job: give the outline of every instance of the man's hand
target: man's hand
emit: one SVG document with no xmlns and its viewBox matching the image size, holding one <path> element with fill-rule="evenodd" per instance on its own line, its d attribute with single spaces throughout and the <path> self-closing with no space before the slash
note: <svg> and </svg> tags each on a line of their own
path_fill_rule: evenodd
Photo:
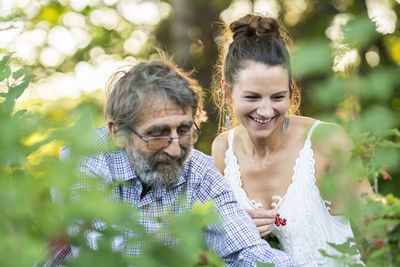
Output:
<svg viewBox="0 0 400 267">
<path fill-rule="evenodd" d="M 254 209 L 252 210 L 246 210 L 246 212 L 250 215 L 258 229 L 261 237 L 263 237 L 267 235 L 272 231 L 272 227 L 275 221 L 275 217 L 277 216 L 277 213 L 275 209 L 268 210 L 262 209 Z"/>
</svg>

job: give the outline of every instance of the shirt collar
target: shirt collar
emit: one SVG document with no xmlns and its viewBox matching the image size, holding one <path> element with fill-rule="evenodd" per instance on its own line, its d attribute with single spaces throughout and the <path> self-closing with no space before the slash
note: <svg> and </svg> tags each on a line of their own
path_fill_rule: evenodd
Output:
<svg viewBox="0 0 400 267">
<path fill-rule="evenodd" d="M 118 150 L 110 152 L 112 159 L 112 165 L 111 163 L 112 168 L 111 172 L 112 172 L 114 176 L 113 179 L 120 181 L 125 181 L 134 179 L 138 179 L 138 178 L 132 167 L 129 162 L 128 157 L 125 150 L 123 149 L 118 149 Z"/>
</svg>

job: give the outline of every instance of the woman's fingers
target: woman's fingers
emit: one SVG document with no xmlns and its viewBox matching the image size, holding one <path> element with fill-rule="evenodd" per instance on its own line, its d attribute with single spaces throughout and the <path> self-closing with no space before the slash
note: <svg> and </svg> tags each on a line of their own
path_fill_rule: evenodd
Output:
<svg viewBox="0 0 400 267">
<path fill-rule="evenodd" d="M 253 210 L 246 210 L 253 220 L 255 224 L 256 225 L 261 237 L 263 237 L 269 234 L 272 230 L 273 224 L 274 224 L 277 213 L 275 209 L 268 210 L 262 209 L 255 209 Z"/>
<path fill-rule="evenodd" d="M 260 231 L 259 232 L 261 237 L 263 237 L 269 234 L 272 230 L 272 225 L 264 225 L 256 228 Z"/>
<path fill-rule="evenodd" d="M 253 220 L 257 227 L 259 226 L 266 225 L 271 225 L 275 222 L 275 218 L 266 218 L 264 219 L 253 219 Z"/>
<path fill-rule="evenodd" d="M 260 218 L 275 218 L 277 214 L 276 210 L 274 209 L 267 210 L 263 209 L 254 209 L 252 210 L 246 210 L 246 211 L 253 219 Z"/>
</svg>

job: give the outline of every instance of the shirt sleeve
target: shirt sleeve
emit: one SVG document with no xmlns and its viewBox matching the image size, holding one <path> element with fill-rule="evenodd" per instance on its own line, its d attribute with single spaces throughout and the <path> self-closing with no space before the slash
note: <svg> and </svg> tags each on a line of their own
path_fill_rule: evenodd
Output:
<svg viewBox="0 0 400 267">
<path fill-rule="evenodd" d="M 256 262 L 271 263 L 277 266 L 299 266 L 292 258 L 282 251 L 271 248 L 269 244 L 261 238 L 257 229 L 254 223 L 250 217 L 244 210 L 240 208 L 227 182 L 218 170 L 212 165 L 205 173 L 200 185 L 199 194 L 199 199 L 203 201 L 211 199 L 215 200 L 217 210 L 221 218 L 221 225 L 218 227 L 210 227 L 206 237 L 209 248 L 215 251 L 227 264 L 227 266 L 256 266 Z"/>
</svg>

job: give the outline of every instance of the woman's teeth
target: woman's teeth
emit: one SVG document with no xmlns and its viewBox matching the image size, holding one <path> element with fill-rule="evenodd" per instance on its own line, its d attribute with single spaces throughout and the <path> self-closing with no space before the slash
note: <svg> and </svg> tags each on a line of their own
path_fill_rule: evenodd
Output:
<svg viewBox="0 0 400 267">
<path fill-rule="evenodd" d="M 252 118 L 253 120 L 259 123 L 260 123 L 264 124 L 269 122 L 273 119 L 271 118 L 267 120 L 258 119 L 256 118 Z"/>
</svg>

